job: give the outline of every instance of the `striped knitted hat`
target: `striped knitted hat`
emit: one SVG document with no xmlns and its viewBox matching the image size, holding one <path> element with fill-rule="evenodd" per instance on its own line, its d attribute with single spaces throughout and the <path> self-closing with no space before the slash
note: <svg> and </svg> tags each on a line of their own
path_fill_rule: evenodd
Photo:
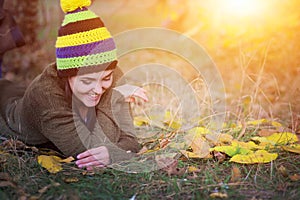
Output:
<svg viewBox="0 0 300 200">
<path fill-rule="evenodd" d="M 58 75 L 61 77 L 73 76 L 79 74 L 90 73 L 107 69 L 114 69 L 117 63 L 116 48 L 113 38 L 98 16 L 87 8 L 87 7 L 91 5 L 91 0 L 60 0 L 62 10 L 66 13 L 64 20 L 58 32 L 58 37 L 56 43 L 56 60 Z"/>
</svg>

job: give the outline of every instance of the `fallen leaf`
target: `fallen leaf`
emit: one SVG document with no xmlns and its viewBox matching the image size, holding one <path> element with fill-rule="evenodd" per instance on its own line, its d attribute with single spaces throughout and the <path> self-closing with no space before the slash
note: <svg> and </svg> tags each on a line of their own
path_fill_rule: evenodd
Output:
<svg viewBox="0 0 300 200">
<path fill-rule="evenodd" d="M 211 148 L 211 151 L 216 151 L 225 153 L 229 156 L 231 157 L 238 154 L 245 155 L 251 153 L 252 153 L 252 151 L 248 149 L 243 148 L 239 146 L 217 146 L 213 148 Z"/>
<path fill-rule="evenodd" d="M 230 181 L 231 182 L 233 183 L 236 182 L 240 181 L 241 177 L 241 173 L 239 167 L 235 166 L 233 166 L 232 169 L 232 175 Z"/>
<path fill-rule="evenodd" d="M 60 162 L 58 161 L 62 160 L 61 158 L 56 156 L 51 156 L 41 155 L 36 159 L 38 159 L 38 163 L 43 167 L 47 169 L 50 173 L 56 173 L 62 170 L 63 169 Z"/>
<path fill-rule="evenodd" d="M 55 182 L 53 183 L 48 185 L 38 190 L 39 193 L 42 194 L 46 192 L 49 188 L 53 186 L 56 187 L 60 186 L 60 183 Z"/>
<path fill-rule="evenodd" d="M 142 126 L 148 125 L 150 124 L 150 120 L 146 117 L 142 116 L 135 116 L 133 121 L 135 126 L 139 127 Z"/>
<path fill-rule="evenodd" d="M 79 181 L 80 180 L 76 177 L 70 177 L 62 179 L 65 181 L 63 182 L 70 183 L 74 183 Z"/>
<path fill-rule="evenodd" d="M 225 144 L 230 144 L 232 142 L 233 138 L 233 136 L 232 135 L 221 133 L 223 134 L 219 134 L 218 141 L 219 142 Z"/>
<path fill-rule="evenodd" d="M 248 154 L 249 155 L 244 155 L 238 154 L 232 157 L 230 160 L 232 162 L 247 164 L 262 163 L 266 163 L 270 162 L 274 160 L 278 157 L 278 154 L 276 153 L 270 153 L 264 150 L 257 150 L 256 152 Z"/>
<path fill-rule="evenodd" d="M 274 121 L 271 122 L 272 126 L 273 126 L 277 128 L 282 127 L 282 124 L 278 122 Z"/>
<path fill-rule="evenodd" d="M 255 120 L 249 121 L 248 120 L 247 125 L 254 125 L 255 126 L 260 125 L 264 123 L 268 123 L 269 121 L 266 119 L 258 119 L 260 120 Z"/>
<path fill-rule="evenodd" d="M 275 133 L 270 136 L 266 137 L 267 140 L 272 142 L 272 144 L 280 145 L 284 145 L 297 142 L 298 140 L 297 136 L 295 134 L 288 132 L 285 132 L 281 133 Z"/>
<path fill-rule="evenodd" d="M 287 177 L 288 177 L 288 173 L 286 168 L 282 165 L 280 165 L 280 168 L 279 166 L 278 171 L 282 176 Z"/>
<path fill-rule="evenodd" d="M 148 150 L 149 149 L 145 146 L 143 146 L 137 154 L 140 155 L 141 155 L 147 152 Z"/>
<path fill-rule="evenodd" d="M 211 132 L 210 130 L 204 127 L 195 127 L 193 128 L 187 131 L 189 132 L 186 133 L 191 134 L 195 136 L 198 136 L 208 134 L 212 133 Z"/>
<path fill-rule="evenodd" d="M 226 154 L 221 152 L 215 151 L 213 151 L 213 155 L 217 160 L 217 161 L 221 163 L 222 162 L 226 159 Z"/>
<path fill-rule="evenodd" d="M 167 138 L 165 138 L 159 141 L 160 150 L 161 149 L 162 149 L 167 146 L 170 142 L 171 141 Z"/>
<path fill-rule="evenodd" d="M 209 154 L 210 150 L 209 152 L 210 147 L 208 143 L 205 138 L 201 135 L 197 133 L 193 132 L 195 133 L 190 133 L 185 136 L 184 138 L 188 145 L 189 143 L 190 145 L 190 146 L 193 151 L 193 153 L 197 155 L 198 157 L 199 158 L 203 158 L 205 157 Z"/>
<path fill-rule="evenodd" d="M 292 144 L 288 146 L 282 146 L 282 148 L 286 151 L 287 151 L 300 154 L 300 144 Z"/>
<path fill-rule="evenodd" d="M 72 156 L 69 157 L 61 160 L 58 162 L 65 163 L 70 163 L 75 160 Z"/>
<path fill-rule="evenodd" d="M 10 181 L 0 181 L 0 187 L 11 187 L 15 188 L 18 186 L 16 184 Z"/>
<path fill-rule="evenodd" d="M 213 192 L 215 193 L 211 193 L 209 196 L 212 198 L 228 198 L 228 197 L 227 193 Z"/>
<path fill-rule="evenodd" d="M 271 135 L 277 132 L 277 130 L 271 129 L 263 129 L 259 131 L 258 134 L 260 137 L 266 137 Z"/>
<path fill-rule="evenodd" d="M 264 149 L 264 147 L 262 147 L 256 144 L 252 141 L 244 142 L 236 140 L 233 140 L 231 145 L 233 146 L 237 146 L 241 147 L 245 149 L 253 150 L 260 149 Z"/>
<path fill-rule="evenodd" d="M 158 168 L 162 169 L 163 171 L 167 172 L 168 176 L 175 175 L 183 175 L 185 171 L 185 169 L 183 168 L 178 168 L 178 160 L 177 160 L 173 158 L 174 156 L 158 155 L 155 157 L 156 163 L 157 161 Z"/>
<path fill-rule="evenodd" d="M 294 181 L 297 182 L 295 181 L 300 181 L 300 174 L 293 174 L 295 175 L 291 175 L 289 176 L 290 180 Z"/>
<path fill-rule="evenodd" d="M 191 173 L 195 172 L 199 172 L 202 171 L 198 168 L 194 166 L 189 166 L 188 168 L 188 172 Z"/>
<path fill-rule="evenodd" d="M 164 121 L 164 125 L 165 125 L 175 130 L 179 130 L 180 129 L 182 125 L 180 124 L 182 124 L 181 120 L 176 118 L 177 117 L 170 112 L 171 111 L 167 111 L 165 112 Z"/>
</svg>

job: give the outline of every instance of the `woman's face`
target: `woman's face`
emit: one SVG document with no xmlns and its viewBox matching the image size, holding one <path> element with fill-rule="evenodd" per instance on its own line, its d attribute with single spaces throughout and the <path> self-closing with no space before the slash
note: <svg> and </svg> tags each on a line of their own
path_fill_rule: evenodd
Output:
<svg viewBox="0 0 300 200">
<path fill-rule="evenodd" d="M 103 93 L 112 85 L 113 79 L 113 70 L 107 70 L 99 72 L 81 75 L 73 76 L 68 79 L 70 87 L 73 93 L 84 105 L 88 107 L 92 107 L 96 106 L 99 102 Z"/>
</svg>

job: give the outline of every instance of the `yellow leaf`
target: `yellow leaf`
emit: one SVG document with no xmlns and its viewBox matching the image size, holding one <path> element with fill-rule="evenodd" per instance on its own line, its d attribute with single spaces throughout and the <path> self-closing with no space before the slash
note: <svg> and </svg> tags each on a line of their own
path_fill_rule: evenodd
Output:
<svg viewBox="0 0 300 200">
<path fill-rule="evenodd" d="M 75 160 L 71 155 L 70 157 L 69 157 L 65 159 L 60 160 L 59 162 L 64 163 L 70 163 Z"/>
<path fill-rule="evenodd" d="M 62 179 L 65 181 L 63 182 L 70 183 L 74 183 L 79 181 L 80 180 L 76 177 L 70 177 Z"/>
<path fill-rule="evenodd" d="M 265 119 L 260 119 L 258 120 L 249 121 L 248 120 L 247 125 L 252 125 L 256 126 L 261 124 L 266 123 L 269 121 Z"/>
<path fill-rule="evenodd" d="M 193 152 L 188 151 L 184 150 L 180 150 L 180 151 L 185 157 L 190 158 L 204 158 L 199 155 Z"/>
<path fill-rule="evenodd" d="M 228 198 L 228 195 L 226 193 L 214 192 L 215 193 L 211 193 L 210 196 L 212 198 Z"/>
<path fill-rule="evenodd" d="M 228 134 L 219 134 L 219 136 L 218 141 L 222 143 L 231 143 L 233 139 L 233 136 Z"/>
<path fill-rule="evenodd" d="M 252 151 L 248 149 L 243 148 L 239 146 L 217 146 L 211 149 L 212 150 L 225 153 L 229 156 L 231 157 L 238 154 L 246 155 L 247 154 L 252 153 Z"/>
<path fill-rule="evenodd" d="M 187 131 L 189 132 L 186 133 L 191 134 L 195 134 L 193 135 L 198 136 L 206 134 L 210 134 L 212 132 L 206 128 L 202 127 L 195 127 L 193 128 Z"/>
<path fill-rule="evenodd" d="M 275 133 L 270 136 L 269 136 L 265 138 L 273 143 L 271 144 L 281 145 L 285 145 L 290 143 L 294 143 L 298 141 L 298 139 L 296 135 L 292 133 L 288 132 L 284 132 L 280 133 Z"/>
<path fill-rule="evenodd" d="M 173 115 L 170 111 L 166 111 L 165 113 L 164 120 L 164 124 L 173 129 L 177 130 L 181 128 L 181 121 L 174 116 Z"/>
<path fill-rule="evenodd" d="M 292 144 L 288 146 L 283 146 L 282 148 L 286 151 L 287 151 L 300 154 L 300 144 Z"/>
<path fill-rule="evenodd" d="M 278 122 L 274 121 L 271 122 L 272 126 L 273 126 L 277 128 L 282 127 L 282 124 Z"/>
<path fill-rule="evenodd" d="M 194 166 L 189 166 L 188 168 L 188 172 L 191 173 L 195 172 L 199 172 L 202 171 L 198 168 Z"/>
<path fill-rule="evenodd" d="M 239 146 L 246 149 L 253 150 L 259 149 L 263 149 L 265 148 L 256 144 L 252 141 L 246 142 L 239 141 L 237 140 L 233 140 L 232 142 L 232 146 Z"/>
<path fill-rule="evenodd" d="M 259 150 L 255 152 L 247 155 L 243 155 L 239 154 L 232 157 L 230 160 L 232 162 L 247 164 L 262 163 L 266 163 L 270 162 L 274 160 L 278 157 L 278 154 L 276 153 L 270 153 L 264 150 Z"/>
<path fill-rule="evenodd" d="M 181 127 L 181 123 L 178 121 L 165 121 L 164 124 L 169 127 L 175 130 L 179 130 Z"/>
<path fill-rule="evenodd" d="M 41 155 L 36 159 L 38 159 L 38 163 L 43 167 L 47 169 L 50 173 L 56 173 L 62 170 L 62 167 L 60 162 L 58 161 L 62 160 L 62 159 L 56 156 L 51 156 Z"/>
<path fill-rule="evenodd" d="M 189 134 L 184 137 L 187 143 L 188 144 L 189 144 L 193 151 L 193 153 L 197 154 L 200 158 L 206 157 L 209 153 L 209 151 L 210 147 L 208 143 L 204 137 L 200 135 L 192 133 L 193 134 Z"/>
<path fill-rule="evenodd" d="M 146 125 L 149 125 L 149 119 L 143 116 L 136 116 L 138 117 L 134 117 L 134 125 L 138 127 Z"/>
</svg>

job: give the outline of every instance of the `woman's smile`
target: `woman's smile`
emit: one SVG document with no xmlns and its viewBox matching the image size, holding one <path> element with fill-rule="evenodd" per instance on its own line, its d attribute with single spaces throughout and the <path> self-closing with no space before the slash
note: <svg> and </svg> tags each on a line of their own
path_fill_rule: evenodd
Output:
<svg viewBox="0 0 300 200">
<path fill-rule="evenodd" d="M 81 75 L 71 77 L 68 79 L 70 87 L 74 95 L 87 107 L 93 107 L 97 105 L 100 101 L 102 94 L 112 85 L 113 79 L 113 70 L 104 70 L 106 71 L 101 71 L 99 72 Z"/>
</svg>

